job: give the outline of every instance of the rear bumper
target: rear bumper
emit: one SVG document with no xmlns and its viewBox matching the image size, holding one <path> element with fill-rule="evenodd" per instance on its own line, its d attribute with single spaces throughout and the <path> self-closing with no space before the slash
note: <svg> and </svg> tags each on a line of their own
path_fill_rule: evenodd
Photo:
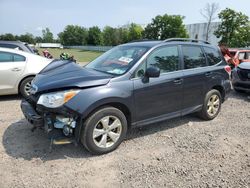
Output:
<svg viewBox="0 0 250 188">
<path fill-rule="evenodd" d="M 43 116 L 39 115 L 34 109 L 31 104 L 24 100 L 22 100 L 21 105 L 21 109 L 25 117 L 28 121 L 28 122 L 37 127 L 40 127 L 44 126 L 44 120 Z"/>
<path fill-rule="evenodd" d="M 239 90 L 250 92 L 250 81 L 243 82 L 239 81 L 237 82 L 233 82 L 233 85 L 234 89 Z"/>
</svg>

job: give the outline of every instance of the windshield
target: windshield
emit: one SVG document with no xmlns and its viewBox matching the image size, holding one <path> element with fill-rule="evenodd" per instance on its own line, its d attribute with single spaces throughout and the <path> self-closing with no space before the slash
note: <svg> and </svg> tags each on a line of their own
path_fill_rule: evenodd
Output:
<svg viewBox="0 0 250 188">
<path fill-rule="evenodd" d="M 86 67 L 89 68 L 99 71 L 113 74 L 118 75 L 120 75 L 128 71 L 142 56 L 146 53 L 148 49 L 147 47 L 131 46 L 119 46 L 110 50 L 99 57 L 87 65 Z"/>
</svg>

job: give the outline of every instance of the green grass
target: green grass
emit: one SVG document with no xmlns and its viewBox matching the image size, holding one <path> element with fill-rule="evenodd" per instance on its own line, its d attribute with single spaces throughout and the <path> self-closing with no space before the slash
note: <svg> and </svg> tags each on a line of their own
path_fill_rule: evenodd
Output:
<svg viewBox="0 0 250 188">
<path fill-rule="evenodd" d="M 48 51 L 52 54 L 53 58 L 58 59 L 59 59 L 61 53 L 64 52 L 74 56 L 74 59 L 76 59 L 78 63 L 82 63 L 81 64 L 92 61 L 94 59 L 102 54 L 103 52 L 86 51 L 77 49 L 64 49 L 48 48 Z M 40 55 L 44 54 L 41 52 L 47 48 L 38 48 L 39 53 Z"/>
</svg>

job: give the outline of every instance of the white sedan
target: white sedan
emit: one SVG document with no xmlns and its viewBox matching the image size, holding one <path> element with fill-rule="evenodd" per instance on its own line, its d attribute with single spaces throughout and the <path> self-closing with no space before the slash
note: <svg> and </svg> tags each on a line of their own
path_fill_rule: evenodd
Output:
<svg viewBox="0 0 250 188">
<path fill-rule="evenodd" d="M 5 48 L 0 48 L 0 95 L 18 94 L 19 92 L 23 97 L 28 97 L 30 93 L 31 86 L 31 82 L 37 73 L 38 73 L 52 61 L 53 60 L 42 57 L 41 56 L 17 50 Z"/>
</svg>

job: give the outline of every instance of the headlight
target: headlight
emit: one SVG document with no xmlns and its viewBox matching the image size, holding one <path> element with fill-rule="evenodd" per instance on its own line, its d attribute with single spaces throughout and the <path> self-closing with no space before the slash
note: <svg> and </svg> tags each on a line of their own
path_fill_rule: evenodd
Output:
<svg viewBox="0 0 250 188">
<path fill-rule="evenodd" d="M 81 90 L 66 90 L 68 91 L 55 92 L 41 95 L 37 103 L 38 104 L 42 105 L 49 108 L 56 108 L 61 106 L 75 96 Z"/>
</svg>

